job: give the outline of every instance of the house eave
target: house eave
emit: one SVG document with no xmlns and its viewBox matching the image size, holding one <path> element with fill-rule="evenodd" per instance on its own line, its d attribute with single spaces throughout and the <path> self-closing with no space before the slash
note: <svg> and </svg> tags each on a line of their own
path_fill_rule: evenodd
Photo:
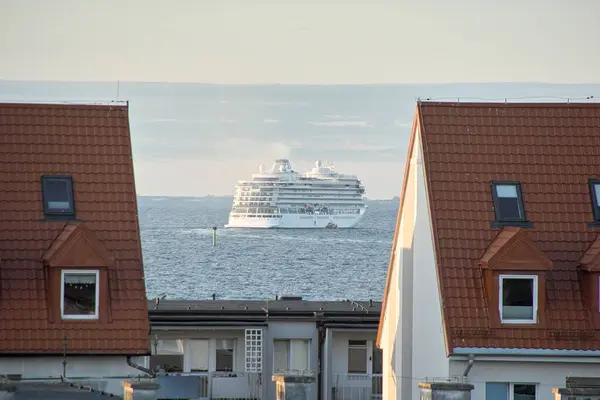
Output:
<svg viewBox="0 0 600 400">
<path fill-rule="evenodd" d="M 497 356 L 522 357 L 566 357 L 570 358 L 577 357 L 596 357 L 600 358 L 600 350 L 574 350 L 552 349 L 535 349 L 513 348 L 478 348 L 458 347 L 453 349 L 450 355 L 450 359 L 463 356 L 463 358 L 471 354 L 481 359 L 479 356 Z"/>
</svg>

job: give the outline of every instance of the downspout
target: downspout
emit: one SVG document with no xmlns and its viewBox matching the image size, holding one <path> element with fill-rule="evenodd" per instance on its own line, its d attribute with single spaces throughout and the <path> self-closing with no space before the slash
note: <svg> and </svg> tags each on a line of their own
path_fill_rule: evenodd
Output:
<svg viewBox="0 0 600 400">
<path fill-rule="evenodd" d="M 474 354 L 469 354 L 468 359 L 468 364 L 463 373 L 463 382 L 466 382 L 468 375 L 473 366 L 475 361 L 475 357 Z"/>
<path fill-rule="evenodd" d="M 131 361 L 132 356 L 127 356 L 126 359 L 127 364 L 131 367 L 141 371 L 147 374 L 152 378 L 155 378 L 156 376 L 155 372 L 150 369 L 144 367 L 140 365 L 136 364 Z"/>
<path fill-rule="evenodd" d="M 318 366 L 317 389 L 317 399 L 322 400 L 323 395 L 322 392 L 322 358 L 323 346 L 326 336 L 325 332 L 325 328 L 322 322 L 317 322 L 318 334 L 319 338 L 318 343 Z"/>
</svg>

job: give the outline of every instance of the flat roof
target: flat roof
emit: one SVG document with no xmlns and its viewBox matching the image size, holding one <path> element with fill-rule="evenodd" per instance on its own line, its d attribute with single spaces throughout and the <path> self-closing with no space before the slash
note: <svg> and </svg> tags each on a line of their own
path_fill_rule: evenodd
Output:
<svg viewBox="0 0 600 400">
<path fill-rule="evenodd" d="M 269 318 L 286 319 L 304 319 L 346 323 L 350 322 L 367 323 L 378 323 L 381 311 L 381 301 L 332 301 L 282 300 L 179 300 L 155 299 L 148 301 L 148 311 L 151 325 L 164 325 L 170 323 L 186 322 L 188 324 L 200 323 L 207 326 L 211 322 L 235 321 L 261 323 L 266 323 Z"/>
</svg>

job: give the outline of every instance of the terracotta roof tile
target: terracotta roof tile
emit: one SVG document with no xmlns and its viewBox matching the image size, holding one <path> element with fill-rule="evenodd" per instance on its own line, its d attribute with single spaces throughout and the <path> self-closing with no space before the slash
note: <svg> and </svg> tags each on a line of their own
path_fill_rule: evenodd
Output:
<svg viewBox="0 0 600 400">
<path fill-rule="evenodd" d="M 62 353 L 65 335 L 70 353 L 148 354 L 148 322 L 129 131 L 128 107 L 120 105 L 76 105 L 0 103 L 0 225 L 0 353 Z M 47 290 L 54 285 L 48 277 L 53 258 L 57 258 L 64 244 L 77 239 L 82 235 L 85 245 L 78 244 L 77 251 L 87 249 L 86 255 L 73 255 L 71 259 L 95 264 L 100 259 L 113 260 L 113 265 L 106 265 L 110 300 L 104 305 L 111 315 L 96 321 L 62 321 L 56 317 L 56 305 Z M 40 180 L 42 174 L 64 174 L 73 176 L 77 222 L 53 221 L 44 220 Z"/>
<path fill-rule="evenodd" d="M 441 279 L 445 318 L 450 347 L 485 347 L 577 349 L 596 349 L 600 347 L 600 337 L 583 339 L 577 337 L 559 338 L 557 332 L 590 330 L 589 314 L 582 301 L 578 265 L 587 266 L 600 252 L 600 241 L 595 230 L 587 225 L 593 220 L 587 179 L 600 177 L 600 104 L 539 104 L 435 103 L 421 102 L 417 110 L 421 131 L 438 262 Z M 534 226 L 526 234 L 551 263 L 551 269 L 546 272 L 547 312 L 550 322 L 544 327 L 491 329 L 491 333 L 477 337 L 460 333 L 467 328 L 490 329 L 490 312 L 485 301 L 486 296 L 479 261 L 487 262 L 521 230 L 512 228 L 501 231 L 491 228 L 490 222 L 495 218 L 489 184 L 491 180 L 513 180 L 521 182 L 527 216 Z"/>
</svg>

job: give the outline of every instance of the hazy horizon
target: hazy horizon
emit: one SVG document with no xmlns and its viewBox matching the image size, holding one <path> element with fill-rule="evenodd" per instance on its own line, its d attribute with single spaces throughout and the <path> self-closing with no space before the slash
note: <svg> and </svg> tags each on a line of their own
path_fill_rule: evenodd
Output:
<svg viewBox="0 0 600 400">
<path fill-rule="evenodd" d="M 237 180 L 250 178 L 260 165 L 270 166 L 275 158 L 289 158 L 295 170 L 302 172 L 311 168 L 317 159 L 332 161 L 340 172 L 358 175 L 366 187 L 366 196 L 371 199 L 390 199 L 400 194 L 411 126 L 417 98 L 427 99 L 473 101 L 527 101 L 580 101 L 600 93 L 600 84 L 489 83 L 481 84 L 273 85 L 228 85 L 191 83 L 81 82 L 0 81 L 0 101 L 90 102 L 129 101 L 131 133 L 137 193 L 142 196 L 175 197 L 232 196 Z M 598 102 L 597 97 L 587 101 Z"/>
</svg>

